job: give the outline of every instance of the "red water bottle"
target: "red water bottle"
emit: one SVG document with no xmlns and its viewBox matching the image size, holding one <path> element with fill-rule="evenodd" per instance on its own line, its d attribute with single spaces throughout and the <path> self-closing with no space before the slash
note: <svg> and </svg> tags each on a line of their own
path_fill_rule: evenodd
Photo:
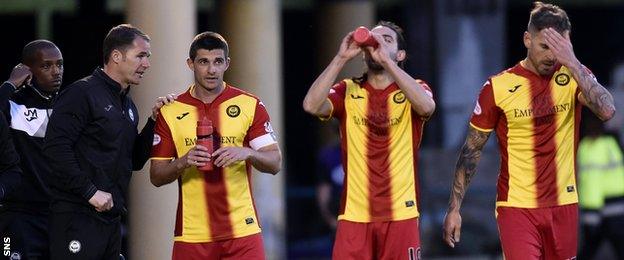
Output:
<svg viewBox="0 0 624 260">
<path fill-rule="evenodd" d="M 212 121 L 205 117 L 204 117 L 199 121 L 197 123 L 196 133 L 197 137 L 197 145 L 201 145 L 207 148 L 208 150 L 207 152 L 211 154 L 213 153 L 213 130 Z M 199 171 L 209 171 L 213 170 L 213 165 L 212 161 L 208 161 L 210 162 L 206 162 L 205 161 L 206 165 L 198 167 Z"/>
<path fill-rule="evenodd" d="M 353 38 L 356 43 L 357 44 L 362 47 L 370 46 L 374 48 L 378 48 L 379 44 L 376 39 L 372 36 L 372 34 L 366 27 L 360 26 L 354 31 Z"/>
</svg>

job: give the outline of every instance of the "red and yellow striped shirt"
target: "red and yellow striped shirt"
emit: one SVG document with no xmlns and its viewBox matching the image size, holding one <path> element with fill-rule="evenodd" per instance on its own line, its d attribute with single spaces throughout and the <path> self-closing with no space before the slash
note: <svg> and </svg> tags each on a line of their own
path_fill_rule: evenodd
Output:
<svg viewBox="0 0 624 260">
<path fill-rule="evenodd" d="M 409 101 L 404 94 L 395 83 L 382 90 L 376 90 L 366 82 L 358 84 L 350 80 L 343 80 L 331 89 L 329 96 L 332 106 L 331 116 L 339 118 L 342 146 L 345 178 L 338 219 L 342 219 L 357 222 L 394 221 L 418 217 L 418 154 L 424 122 L 413 110 Z M 423 82 L 419 82 L 431 97 L 431 89 Z"/>
<path fill-rule="evenodd" d="M 568 69 L 563 66 L 558 67 L 552 76 L 543 77 L 517 65 L 489 79 L 483 87 L 470 122 L 471 126 L 486 133 L 495 129 L 501 154 L 501 164 L 497 187 L 497 206 L 504 206 L 526 208 L 537 208 L 578 203 L 575 175 L 575 156 L 578 139 L 581 105 L 578 99 L 581 92 Z"/>
<path fill-rule="evenodd" d="M 187 168 L 178 179 L 179 192 L 174 241 L 191 242 L 210 242 L 246 236 L 261 232 L 252 196 L 251 163 L 241 161 L 224 168 L 214 168 L 212 172 L 202 173 L 194 166 Z M 263 104 L 254 96 L 224 83 L 226 89 L 211 103 L 206 104 L 191 95 L 191 88 L 179 96 L 175 102 L 161 108 L 156 124 L 152 160 L 170 160 L 182 156 L 195 146 L 197 120 L 206 115 L 213 123 L 215 148 L 229 146 L 249 147 L 256 149 L 276 143 L 268 114 Z"/>
</svg>

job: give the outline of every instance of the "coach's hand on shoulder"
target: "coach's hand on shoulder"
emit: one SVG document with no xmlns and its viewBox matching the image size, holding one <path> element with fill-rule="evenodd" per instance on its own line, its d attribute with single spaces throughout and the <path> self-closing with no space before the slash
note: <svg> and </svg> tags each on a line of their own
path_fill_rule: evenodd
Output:
<svg viewBox="0 0 624 260">
<path fill-rule="evenodd" d="M 177 95 L 172 93 L 171 93 L 164 96 L 156 98 L 156 102 L 152 109 L 152 113 L 151 118 L 152 120 L 156 120 L 157 117 L 159 112 L 160 108 L 166 105 L 173 103 L 177 97 Z"/>
<path fill-rule="evenodd" d="M 95 207 L 96 211 L 101 212 L 107 211 L 113 208 L 114 204 L 113 203 L 113 199 L 111 194 L 107 192 L 99 190 L 97 190 L 95 194 L 89 199 L 89 203 L 93 206 Z"/>
<path fill-rule="evenodd" d="M 461 224 L 462 220 L 460 215 L 459 210 L 450 210 L 446 213 L 443 225 L 443 239 L 450 247 L 454 248 L 456 243 L 460 243 Z"/>
</svg>

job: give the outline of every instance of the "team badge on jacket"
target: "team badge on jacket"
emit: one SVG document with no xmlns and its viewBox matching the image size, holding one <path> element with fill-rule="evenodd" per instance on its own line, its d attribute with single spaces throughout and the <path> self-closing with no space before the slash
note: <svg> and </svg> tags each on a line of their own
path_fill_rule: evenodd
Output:
<svg viewBox="0 0 624 260">
<path fill-rule="evenodd" d="M 69 251 L 75 254 L 76 253 L 78 253 L 81 249 L 81 244 L 80 242 L 76 240 L 72 240 L 69 244 Z"/>
</svg>

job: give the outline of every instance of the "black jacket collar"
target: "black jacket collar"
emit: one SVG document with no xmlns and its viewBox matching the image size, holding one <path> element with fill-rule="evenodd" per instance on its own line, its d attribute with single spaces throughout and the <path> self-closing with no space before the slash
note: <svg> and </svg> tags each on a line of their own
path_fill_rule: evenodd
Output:
<svg viewBox="0 0 624 260">
<path fill-rule="evenodd" d="M 37 84 L 33 79 L 32 85 L 27 87 L 28 91 L 32 92 L 32 95 L 48 101 L 52 100 L 58 93 L 58 91 L 52 92 L 53 93 L 43 91 Z"/>
<path fill-rule="evenodd" d="M 111 88 L 111 89 L 114 93 L 118 93 L 119 95 L 124 96 L 129 92 L 130 88 L 130 87 L 123 89 L 119 83 L 114 80 L 105 73 L 101 67 L 97 67 L 94 71 L 92 75 L 101 79 L 105 81 L 107 86 Z"/>
</svg>

